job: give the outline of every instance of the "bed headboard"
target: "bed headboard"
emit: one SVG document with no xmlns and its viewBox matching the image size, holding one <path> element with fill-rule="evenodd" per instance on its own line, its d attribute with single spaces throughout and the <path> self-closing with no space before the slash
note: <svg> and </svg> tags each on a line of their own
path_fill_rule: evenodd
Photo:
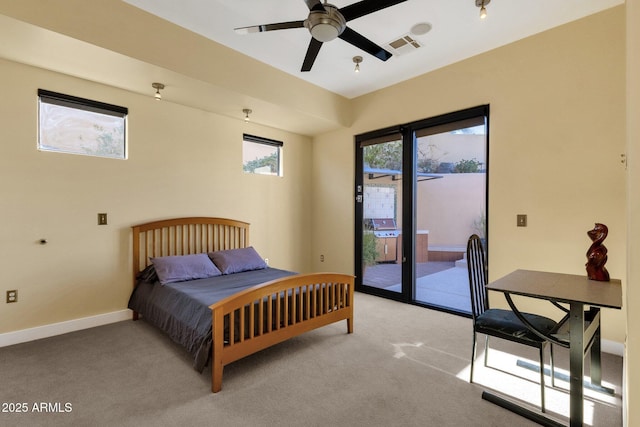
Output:
<svg viewBox="0 0 640 427">
<path fill-rule="evenodd" d="M 133 262 L 134 284 L 137 274 L 150 264 L 149 257 L 193 254 L 221 250 L 249 247 L 249 223 L 224 218 L 202 217 L 187 217 L 155 221 L 133 226 Z"/>
</svg>

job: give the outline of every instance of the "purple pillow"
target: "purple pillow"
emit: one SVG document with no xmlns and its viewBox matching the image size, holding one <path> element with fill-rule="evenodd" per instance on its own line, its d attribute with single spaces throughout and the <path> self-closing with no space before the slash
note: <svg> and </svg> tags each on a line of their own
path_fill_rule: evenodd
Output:
<svg viewBox="0 0 640 427">
<path fill-rule="evenodd" d="M 220 271 L 224 274 L 230 274 L 253 270 L 264 269 L 268 266 L 252 246 L 246 248 L 234 249 L 211 252 L 208 255 Z"/>
<path fill-rule="evenodd" d="M 222 274 L 205 253 L 197 254 L 177 256 L 156 257 L 150 259 L 153 264 L 160 283 L 164 284 L 211 277 L 218 276 Z"/>
</svg>

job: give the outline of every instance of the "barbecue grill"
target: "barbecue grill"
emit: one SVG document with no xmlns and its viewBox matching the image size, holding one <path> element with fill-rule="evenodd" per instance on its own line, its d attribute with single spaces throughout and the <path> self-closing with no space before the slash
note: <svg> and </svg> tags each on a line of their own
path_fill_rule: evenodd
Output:
<svg viewBox="0 0 640 427">
<path fill-rule="evenodd" d="M 398 242 L 401 232 L 397 227 L 395 220 L 391 218 L 377 218 L 369 220 L 369 226 L 373 231 L 376 241 L 377 255 L 376 262 L 398 262 Z"/>
<path fill-rule="evenodd" d="M 390 237 L 394 238 L 399 236 L 401 231 L 397 229 L 395 220 L 391 218 L 382 218 L 378 219 L 371 219 L 371 227 L 373 230 L 375 236 L 380 238 L 385 237 Z"/>
</svg>

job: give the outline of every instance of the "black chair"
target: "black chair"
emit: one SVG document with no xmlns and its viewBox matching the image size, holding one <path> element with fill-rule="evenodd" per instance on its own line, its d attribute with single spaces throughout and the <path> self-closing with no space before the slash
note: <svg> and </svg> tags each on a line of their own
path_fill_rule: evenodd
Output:
<svg viewBox="0 0 640 427">
<path fill-rule="evenodd" d="M 467 262 L 470 286 L 471 304 L 473 323 L 473 341 L 470 374 L 470 382 L 473 383 L 473 370 L 476 353 L 476 333 L 485 334 L 486 338 L 485 343 L 484 365 L 487 366 L 490 336 L 496 337 L 539 349 L 540 363 L 541 407 L 542 412 L 545 412 L 544 356 L 544 349 L 548 341 L 529 330 L 513 311 L 493 308 L 489 308 L 488 296 L 486 287 L 488 278 L 485 254 L 482 241 L 475 233 L 469 239 L 467 245 Z M 526 313 L 522 313 L 526 320 L 537 329 L 546 334 L 552 333 L 557 326 L 557 322 L 542 316 Z M 553 346 L 550 344 L 550 358 L 551 376 L 553 379 Z"/>
</svg>

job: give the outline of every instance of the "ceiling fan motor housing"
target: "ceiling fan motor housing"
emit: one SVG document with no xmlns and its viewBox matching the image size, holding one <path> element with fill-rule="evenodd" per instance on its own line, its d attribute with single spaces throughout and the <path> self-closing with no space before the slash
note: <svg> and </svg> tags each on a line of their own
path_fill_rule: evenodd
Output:
<svg viewBox="0 0 640 427">
<path fill-rule="evenodd" d="M 325 10 L 312 10 L 309 14 L 308 18 L 304 21 L 304 25 L 310 32 L 313 38 L 321 42 L 327 42 L 335 39 L 343 32 L 346 27 L 346 20 L 337 8 L 333 5 L 324 3 L 323 5 Z"/>
</svg>

